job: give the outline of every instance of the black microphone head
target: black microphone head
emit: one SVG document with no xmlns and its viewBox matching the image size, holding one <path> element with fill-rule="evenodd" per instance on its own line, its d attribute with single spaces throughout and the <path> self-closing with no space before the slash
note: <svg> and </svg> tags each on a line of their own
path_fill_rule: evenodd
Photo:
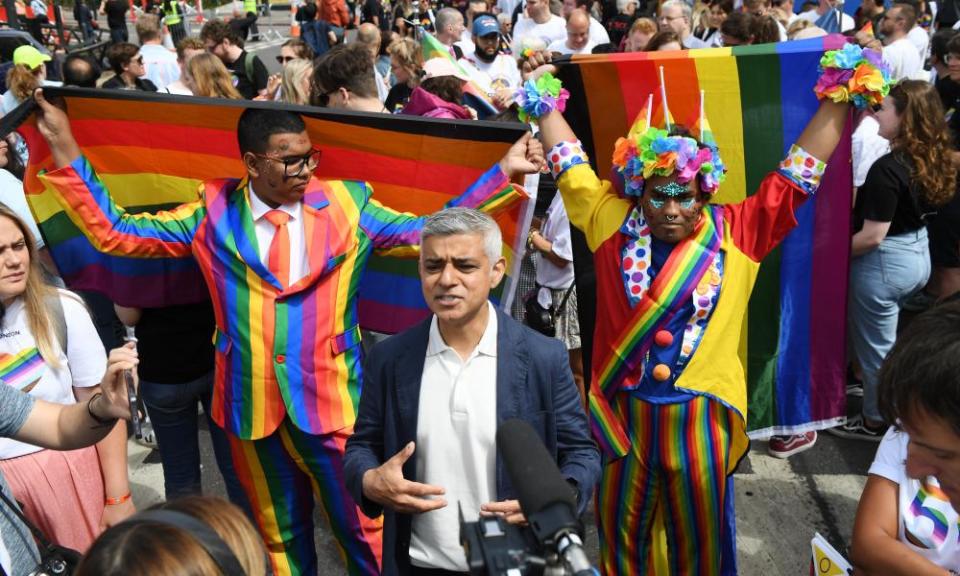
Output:
<svg viewBox="0 0 960 576">
<path fill-rule="evenodd" d="M 522 511 L 528 517 L 554 504 L 561 503 L 569 506 L 572 511 L 576 512 L 576 502 L 573 488 L 564 479 L 554 459 L 548 452 L 541 439 L 528 423 L 519 419 L 512 419 L 503 423 L 497 431 L 497 447 L 517 494 Z"/>
</svg>

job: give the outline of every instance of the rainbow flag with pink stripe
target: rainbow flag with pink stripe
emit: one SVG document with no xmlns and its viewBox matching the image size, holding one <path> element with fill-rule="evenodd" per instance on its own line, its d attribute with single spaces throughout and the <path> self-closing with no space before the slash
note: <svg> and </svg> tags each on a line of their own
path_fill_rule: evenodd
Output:
<svg viewBox="0 0 960 576">
<path fill-rule="evenodd" d="M 753 192 L 766 174 L 777 167 L 819 105 L 812 90 L 818 75 L 818 61 L 825 50 L 841 47 L 845 38 L 834 35 L 821 38 L 765 45 L 649 53 L 577 55 L 558 72 L 571 95 L 565 115 L 601 176 L 610 174 L 614 142 L 626 134 L 652 92 L 655 96 L 654 125 L 663 125 L 663 110 L 659 103 L 659 69 L 663 67 L 670 114 L 680 123 L 693 128 L 699 119 L 701 89 L 705 94 L 705 109 L 710 131 L 729 171 L 714 201 L 721 203 L 737 202 Z M 851 188 L 850 147 L 848 135 L 833 156 L 816 198 L 799 209 L 799 226 L 764 260 L 749 306 L 741 360 L 747 371 L 749 402 L 748 426 L 752 436 L 795 433 L 832 426 L 845 416 L 846 294 L 850 239 Z"/>
<path fill-rule="evenodd" d="M 61 96 L 67 103 L 73 133 L 116 202 L 130 212 L 159 212 L 198 199 L 201 181 L 245 174 L 236 142 L 236 122 L 245 107 L 277 107 L 281 104 L 49 87 L 49 97 Z M 518 124 L 450 121 L 376 114 L 341 114 L 321 109 L 294 107 L 305 119 L 312 142 L 323 151 L 316 173 L 321 178 L 366 181 L 374 187 L 373 199 L 390 208 L 415 214 L 429 214 L 465 191 L 495 163 L 526 129 Z M 48 148 L 30 119 L 17 129 L 28 142 L 31 158 L 24 181 L 27 199 L 63 278 L 71 288 L 101 291 L 120 305 L 150 307 L 193 302 L 209 297 L 195 261 L 178 253 L 164 253 L 171 245 L 158 236 L 156 254 L 150 258 L 129 258 L 104 254 L 87 239 L 36 175 L 52 166 Z M 360 285 L 360 322 L 365 328 L 390 333 L 404 329 L 429 314 L 421 292 L 415 259 L 388 253 L 372 255 Z M 529 222 L 529 202 L 512 196 L 492 197 L 484 207 L 494 214 L 504 234 L 504 253 L 508 261 L 508 276 L 492 297 L 497 301 L 512 293 Z M 474 189 L 479 198 L 489 194 L 491 183 L 482 182 Z M 187 215 L 172 213 L 152 217 L 183 220 Z"/>
<path fill-rule="evenodd" d="M 19 390 L 26 391 L 41 378 L 45 369 L 45 364 L 36 346 L 23 350 L 16 354 L 0 354 L 0 380 L 3 384 L 14 387 Z"/>
</svg>

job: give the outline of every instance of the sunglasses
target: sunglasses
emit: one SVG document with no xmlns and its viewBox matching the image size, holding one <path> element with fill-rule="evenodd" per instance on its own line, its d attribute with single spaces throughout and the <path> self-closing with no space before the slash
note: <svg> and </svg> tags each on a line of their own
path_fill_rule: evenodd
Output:
<svg viewBox="0 0 960 576">
<path fill-rule="evenodd" d="M 278 55 L 277 57 L 276 55 L 276 61 L 282 65 L 294 60 L 298 58 L 295 57 Z"/>
<path fill-rule="evenodd" d="M 132 59 L 132 62 L 135 63 L 142 65 L 144 63 L 144 59 L 142 55 L 140 55 Z"/>
</svg>

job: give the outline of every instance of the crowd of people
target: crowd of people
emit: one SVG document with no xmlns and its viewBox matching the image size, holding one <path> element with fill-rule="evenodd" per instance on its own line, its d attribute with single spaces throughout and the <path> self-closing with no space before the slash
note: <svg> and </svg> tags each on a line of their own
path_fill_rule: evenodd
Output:
<svg viewBox="0 0 960 576">
<path fill-rule="evenodd" d="M 107 15 L 112 43 L 102 63 L 83 55 L 67 55 L 60 75 L 65 86 L 153 92 L 459 120 L 529 121 L 534 128 L 447 208 L 429 216 L 399 213 L 375 201 L 367 183 L 322 181 L 313 175 L 323 142 L 312 142 L 295 107 L 249 108 L 238 121 L 237 139 L 246 174 L 157 220 L 122 211 L 71 134 L 69 117 L 42 96 L 50 59 L 30 46 L 17 48 L 0 103 L 4 115 L 33 96 L 55 168 L 40 177 L 64 206 L 96 205 L 79 216 L 101 249 L 130 258 L 195 257 L 209 282 L 210 301 L 162 308 L 128 308 L 63 286 L 22 193 L 29 151 L 15 134 L 0 142 L 0 413 L 0 573 L 23 575 L 51 559 L 47 542 L 84 553 L 76 574 L 316 574 L 313 508 L 321 504 L 350 574 L 465 574 L 468 570 L 459 538 L 458 510 L 523 525 L 527 520 L 494 443 L 498 423 L 518 417 L 531 423 L 569 484 L 577 514 L 595 503 L 602 574 L 737 574 L 732 475 L 747 449 L 744 370 L 737 353 L 747 303 L 762 260 L 796 224 L 796 212 L 813 194 L 852 113 L 845 98 L 825 98 L 779 168 L 774 165 L 754 195 L 735 205 L 712 204 L 726 169 L 712 137 L 676 126 L 661 132 L 640 118 L 618 145 L 610 181 L 595 174 L 579 140 L 557 106 L 528 107 L 568 55 L 719 48 L 800 40 L 840 32 L 862 57 L 845 69 L 883 79 L 868 106 L 854 110 L 848 330 L 848 395 L 863 400 L 831 434 L 880 444 L 856 517 L 850 558 L 864 574 L 944 574 L 959 572 L 956 469 L 960 447 L 960 392 L 956 383 L 960 279 L 960 200 L 956 196 L 960 125 L 960 10 L 916 0 L 864 1 L 852 17 L 832 0 L 794 4 L 793 0 L 603 0 L 472 0 L 437 5 L 401 0 L 306 0 L 296 11 L 301 35 L 280 46 L 276 75 L 245 44 L 256 39 L 257 4 L 245 2 L 230 21 L 211 20 L 192 38 L 182 26 L 183 6 L 168 0 L 137 18 L 135 43 L 127 36 L 126 1 L 108 0 L 98 9 Z M 428 320 L 367 350 L 380 337 L 348 324 L 356 315 L 356 281 L 371 250 L 416 247 Z M 539 191 L 512 310 L 497 310 L 487 299 L 506 273 L 500 229 L 478 206 L 520 180 Z M 126 473 L 126 371 L 135 376 L 162 462 L 166 503 L 137 514 Z M 583 317 L 578 302 L 572 228 L 582 234 L 593 257 L 597 288 L 596 318 Z M 203 498 L 197 409 L 202 408 L 230 503 Z M 769 438 L 768 454 L 783 459 L 815 447 L 817 431 Z M 93 11 L 78 2 L 77 24 L 92 27 Z M 593 329 L 593 350 L 584 350 L 580 325 Z M 210 215 L 225 213 L 242 224 L 228 229 Z M 315 254 L 343 254 L 330 271 Z M 324 225 L 326 239 L 306 233 Z"/>
</svg>

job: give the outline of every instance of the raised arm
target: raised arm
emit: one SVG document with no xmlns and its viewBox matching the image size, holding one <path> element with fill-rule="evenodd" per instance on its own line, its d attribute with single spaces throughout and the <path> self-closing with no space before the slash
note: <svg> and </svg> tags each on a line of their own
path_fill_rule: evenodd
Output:
<svg viewBox="0 0 960 576">
<path fill-rule="evenodd" d="M 486 212 L 493 213 L 525 195 L 525 191 L 511 183 L 511 177 L 537 172 L 543 164 L 543 149 L 539 142 L 527 133 L 511 146 L 503 158 L 472 183 L 464 193 L 445 204 L 444 208 L 457 206 L 477 208 Z M 396 211 L 371 198 L 364 206 L 361 216 L 360 227 L 371 240 L 375 249 L 380 253 L 395 256 L 412 256 L 416 254 L 419 246 L 419 233 L 425 217 Z"/>
<path fill-rule="evenodd" d="M 184 204 L 172 210 L 153 214 L 130 214 L 114 203 L 105 185 L 82 153 L 78 144 L 72 134 L 66 113 L 46 100 L 41 90 L 37 90 L 35 96 L 40 108 L 37 122 L 38 128 L 50 147 L 56 170 L 43 174 L 39 177 L 56 190 L 55 196 L 70 218 L 99 251 L 116 255 L 142 257 L 190 257 L 193 235 L 205 215 L 205 208 L 201 200 Z"/>
</svg>

